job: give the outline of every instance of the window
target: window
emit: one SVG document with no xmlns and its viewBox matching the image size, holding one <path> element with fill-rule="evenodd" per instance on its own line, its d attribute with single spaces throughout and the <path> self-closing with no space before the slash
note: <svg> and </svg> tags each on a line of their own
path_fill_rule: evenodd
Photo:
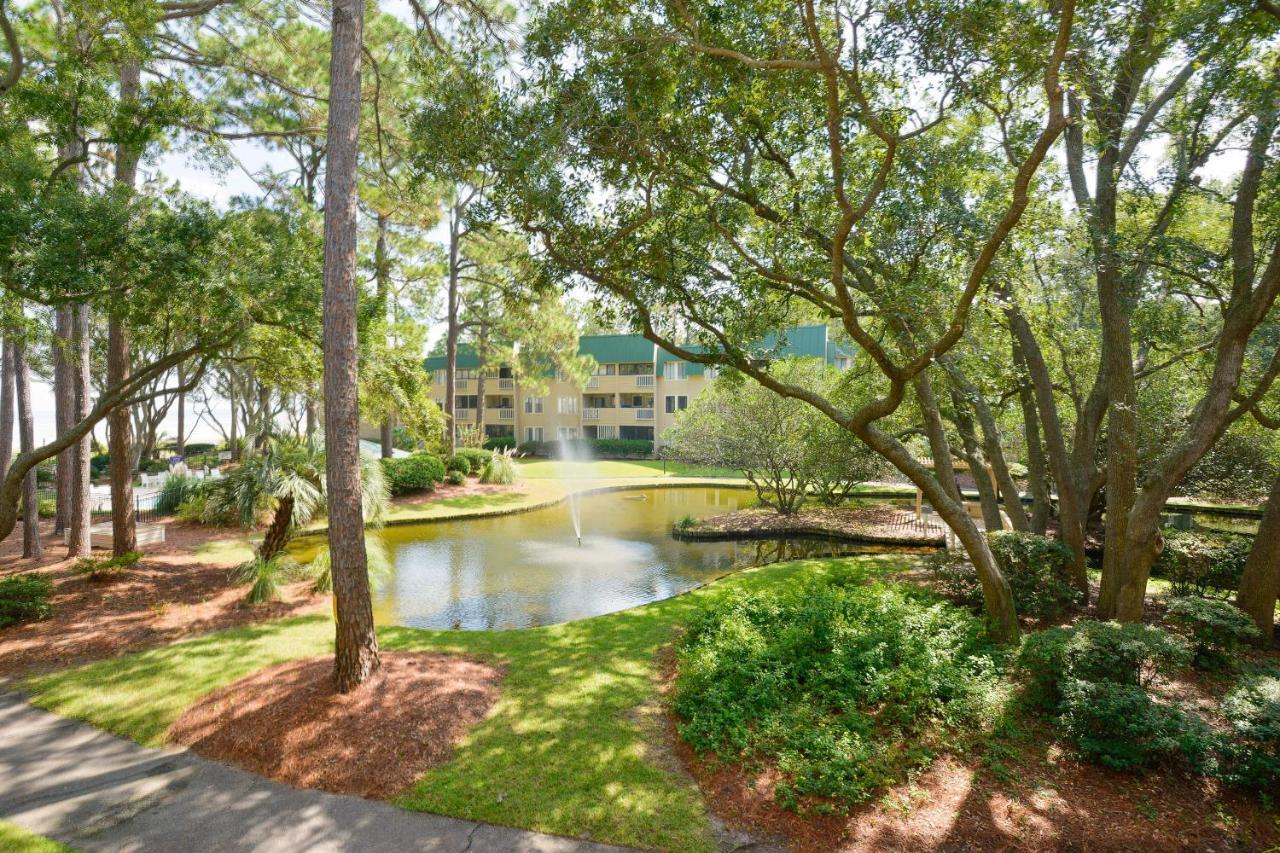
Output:
<svg viewBox="0 0 1280 853">
<path fill-rule="evenodd" d="M 562 397 L 557 398 L 557 412 L 562 415 L 571 414 L 576 414 L 577 410 L 577 401 L 576 397 Z"/>
<path fill-rule="evenodd" d="M 577 438 L 577 427 L 559 427 L 558 430 L 560 438 L 569 439 Z"/>
<path fill-rule="evenodd" d="M 688 407 L 688 397 L 685 395 L 669 395 L 665 397 L 665 412 L 669 414 L 684 410 Z"/>
<path fill-rule="evenodd" d="M 834 359 L 837 369 L 843 371 L 848 369 L 851 365 L 851 359 L 847 356 L 839 356 Z"/>
<path fill-rule="evenodd" d="M 460 368 L 455 371 L 455 379 L 470 379 L 477 378 L 478 370 L 474 368 Z"/>
<path fill-rule="evenodd" d="M 525 432 L 525 440 L 529 442 L 543 442 L 543 427 L 526 427 Z"/>
<path fill-rule="evenodd" d="M 490 438 L 501 437 L 514 437 L 514 428 L 508 424 L 486 424 L 485 429 L 485 435 Z"/>
<path fill-rule="evenodd" d="M 543 401 L 541 397 L 527 397 L 524 401 L 524 410 L 526 414 L 541 414 L 543 411 Z"/>
<path fill-rule="evenodd" d="M 645 363 L 623 363 L 617 365 L 619 375 L 652 375 L 653 371 L 653 362 Z"/>
<path fill-rule="evenodd" d="M 687 363 L 682 361 L 667 362 L 664 366 L 664 379 L 669 380 L 684 380 L 686 376 Z"/>
<path fill-rule="evenodd" d="M 624 439 L 645 440 L 652 441 L 654 437 L 654 429 L 650 426 L 643 427 L 637 426 L 624 426 L 619 426 L 620 434 L 620 438 Z"/>
<path fill-rule="evenodd" d="M 706 381 L 713 381 L 719 374 L 719 367 L 709 365 L 704 367 L 703 375 Z"/>
<path fill-rule="evenodd" d="M 610 363 L 606 364 L 597 364 L 594 373 L 597 376 L 612 376 L 617 374 L 618 365 L 614 363 Z"/>
<path fill-rule="evenodd" d="M 432 383 L 442 385 L 446 383 L 446 370 L 442 369 L 437 369 L 432 372 Z"/>
<path fill-rule="evenodd" d="M 477 395 L 457 395 L 455 398 L 455 410 L 473 410 L 477 408 L 478 399 Z"/>
<path fill-rule="evenodd" d="M 441 399 L 434 400 L 435 404 L 439 409 L 443 411 L 445 407 L 445 400 Z"/>
<path fill-rule="evenodd" d="M 600 425 L 596 427 L 596 438 L 605 439 L 613 439 L 617 437 L 617 425 Z"/>
</svg>

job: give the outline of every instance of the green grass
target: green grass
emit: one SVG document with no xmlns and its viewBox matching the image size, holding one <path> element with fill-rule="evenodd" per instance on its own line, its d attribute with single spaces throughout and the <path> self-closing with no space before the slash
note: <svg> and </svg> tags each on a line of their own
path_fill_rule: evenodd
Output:
<svg viewBox="0 0 1280 853">
<path fill-rule="evenodd" d="M 51 839 L 30 832 L 12 823 L 0 819 L 0 849 L 9 853 L 72 853 L 73 849 Z"/>
<path fill-rule="evenodd" d="M 589 835 L 593 840 L 653 848 L 706 851 L 712 847 L 704 805 L 692 781 L 664 769 L 651 752 L 660 740 L 647 733 L 639 709 L 654 702 L 655 654 L 697 610 L 733 589 L 755 590 L 790 587 L 807 575 L 851 571 L 870 576 L 901 568 L 905 558 L 888 556 L 778 564 L 737 573 L 696 591 L 643 607 L 591 619 L 529 630 L 482 632 L 425 631 L 392 627 L 379 629 L 383 648 L 398 650 L 444 650 L 473 654 L 503 664 L 506 672 L 493 713 L 473 730 L 449 763 L 430 772 L 397 800 L 402 807 L 574 836 Z M 25 686 L 36 705 L 148 744 L 160 744 L 169 725 L 200 696 L 265 666 L 293 658 L 330 652 L 333 624 L 319 615 L 229 631 L 30 680 Z"/>
</svg>

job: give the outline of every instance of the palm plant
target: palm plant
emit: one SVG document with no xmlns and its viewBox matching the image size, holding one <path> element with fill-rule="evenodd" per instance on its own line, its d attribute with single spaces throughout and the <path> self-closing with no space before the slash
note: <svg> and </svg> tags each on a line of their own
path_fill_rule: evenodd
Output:
<svg viewBox="0 0 1280 853">
<path fill-rule="evenodd" d="M 221 479 L 210 485 L 206 501 L 209 514 L 236 516 L 243 527 L 251 527 L 269 518 L 263 539 L 256 549 L 254 558 L 239 569 L 241 579 L 254 582 L 249 597 L 254 602 L 272 600 L 278 596 L 278 584 L 288 574 L 298 571 L 297 564 L 284 553 L 297 530 L 325 512 L 325 455 L 323 437 L 316 436 L 307 441 L 267 438 L 262 446 Z M 377 460 L 362 459 L 362 495 L 365 521 L 369 523 L 380 523 L 387 505 L 388 494 L 381 467 Z"/>
</svg>

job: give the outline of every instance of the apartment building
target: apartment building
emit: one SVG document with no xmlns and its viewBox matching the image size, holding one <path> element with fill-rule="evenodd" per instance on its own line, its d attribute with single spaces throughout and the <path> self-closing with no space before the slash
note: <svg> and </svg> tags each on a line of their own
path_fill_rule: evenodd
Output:
<svg viewBox="0 0 1280 853">
<path fill-rule="evenodd" d="M 461 346 L 458 352 L 455 381 L 455 421 L 459 424 L 475 424 L 478 409 L 483 406 L 483 424 L 487 437 L 512 436 L 519 442 L 552 441 L 562 438 L 609 438 L 651 440 L 660 447 L 663 433 L 715 376 L 715 368 L 683 360 L 638 335 L 592 335 L 579 338 L 579 354 L 592 356 L 597 366 L 583 386 L 562 375 L 544 377 L 537 389 L 525 389 L 507 365 L 488 369 L 481 383 L 480 362 L 472 348 Z M 781 352 L 786 355 L 820 357 L 842 369 L 850 363 L 850 353 L 830 340 L 825 324 L 788 329 Z M 425 367 L 431 374 L 432 395 L 442 409 L 445 401 L 446 358 L 433 356 L 425 360 Z M 770 336 L 761 345 L 772 348 L 778 336 Z"/>
</svg>

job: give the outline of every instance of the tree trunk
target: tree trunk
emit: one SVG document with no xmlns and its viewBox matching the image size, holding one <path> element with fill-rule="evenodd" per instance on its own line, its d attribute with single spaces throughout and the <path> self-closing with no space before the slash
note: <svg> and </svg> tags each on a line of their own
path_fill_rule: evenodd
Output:
<svg viewBox="0 0 1280 853">
<path fill-rule="evenodd" d="M 14 344 L 12 335 L 7 335 L 0 346 L 0 472 L 7 471 L 12 460 L 14 429 L 15 406 L 14 389 L 15 384 L 14 357 Z"/>
<path fill-rule="evenodd" d="M 53 369 L 55 408 L 55 437 L 60 438 L 69 430 L 75 405 L 69 366 L 72 326 L 72 309 L 68 306 L 60 306 L 55 311 L 55 336 L 53 342 Z M 54 534 L 61 536 L 65 531 L 70 520 L 72 479 L 74 463 L 74 453 L 70 448 L 59 454 L 56 461 L 55 480 L 55 511 Z"/>
<path fill-rule="evenodd" d="M 357 356 L 357 289 L 355 280 L 357 241 L 357 168 L 359 142 L 363 0 L 336 0 L 333 6 L 324 227 L 324 393 L 329 537 L 336 617 L 334 685 L 339 692 L 350 692 L 378 672 L 380 663 L 369 588 L 361 501 Z"/>
<path fill-rule="evenodd" d="M 91 553 L 90 460 L 92 450 L 91 433 L 87 432 L 73 447 L 71 510 L 69 518 L 68 555 L 74 557 L 87 557 Z M 91 407 L 89 332 L 89 307 L 80 303 L 74 310 L 74 359 L 70 372 L 73 378 L 75 401 L 74 420 L 78 422 L 87 418 Z"/>
<path fill-rule="evenodd" d="M 271 410 L 271 389 L 266 383 L 258 382 L 258 397 L 259 417 L 258 434 L 255 445 L 258 450 L 264 448 L 273 431 L 273 422 Z"/>
<path fill-rule="evenodd" d="M 265 562 L 275 557 L 283 551 L 288 543 L 293 526 L 292 517 L 294 505 L 294 500 L 290 497 L 285 497 L 280 499 L 270 524 L 265 533 L 263 541 L 259 549 L 259 557 Z"/>
<path fill-rule="evenodd" d="M 926 372 L 921 372 L 914 380 L 915 395 L 924 420 L 924 426 L 934 464 L 934 475 L 945 493 L 956 502 L 963 504 L 963 500 L 956 480 L 951 457 L 950 446 L 931 381 Z"/>
<path fill-rule="evenodd" d="M 477 351 L 480 355 L 480 364 L 477 374 L 476 386 L 477 402 L 474 424 L 479 438 L 483 442 L 485 432 L 486 386 L 486 365 L 484 361 L 488 343 L 488 324 L 482 321 L 479 325 L 477 344 Z"/>
<path fill-rule="evenodd" d="M 1013 362 L 1018 374 L 1018 396 L 1023 418 L 1024 439 L 1027 451 L 1028 488 L 1032 501 L 1032 510 L 1029 522 L 1030 531 L 1041 536 L 1046 533 L 1051 510 L 1050 494 L 1047 476 L 1047 463 L 1040 428 L 1034 393 L 1026 364 L 1016 337 L 1010 339 Z"/>
<path fill-rule="evenodd" d="M 1236 601 L 1236 605 L 1251 616 L 1262 635 L 1263 642 L 1268 645 L 1275 641 L 1275 610 L 1280 588 L 1280 474 L 1273 483 L 1253 545 L 1246 562 Z"/>
<path fill-rule="evenodd" d="M 305 403 L 305 434 L 308 439 L 312 438 L 316 433 L 318 426 L 317 408 L 316 403 L 309 395 Z"/>
<path fill-rule="evenodd" d="M 958 389 L 953 386 L 951 393 L 954 410 L 954 420 L 961 439 L 964 455 L 974 480 L 983 517 L 984 525 L 987 531 L 1000 531 L 1003 527 L 998 499 L 987 472 L 987 463 L 979 449 L 972 420 L 967 409 L 967 403 Z"/>
<path fill-rule="evenodd" d="M 449 456 L 456 452 L 456 378 L 458 345 L 460 333 L 459 313 L 460 309 L 459 288 L 460 236 L 459 209 L 456 205 L 450 212 L 449 268 L 447 294 L 446 367 L 445 430 L 445 447 Z"/>
<path fill-rule="evenodd" d="M 26 357 L 26 342 L 18 339 L 13 345 L 13 360 L 16 395 L 19 444 L 20 453 L 30 453 L 34 448 L 34 424 L 31 397 L 30 372 Z M 39 531 L 38 486 L 35 468 L 27 472 L 22 482 L 23 530 L 23 557 L 40 557 L 43 552 Z"/>
<path fill-rule="evenodd" d="M 390 418 L 385 418 L 380 426 L 380 454 L 382 459 L 391 459 L 394 455 L 394 441 L 393 424 Z"/>
<path fill-rule="evenodd" d="M 241 457 L 238 433 L 237 389 L 235 378 L 231 376 L 228 384 L 231 413 L 229 427 L 229 434 L 228 449 L 231 454 L 231 462 L 239 462 Z"/>
<path fill-rule="evenodd" d="M 112 411 L 108 418 L 109 463 L 112 515 L 112 552 L 117 556 L 136 550 L 136 527 L 132 477 L 132 456 L 133 444 L 131 411 L 124 406 Z M 130 337 L 121 315 L 113 312 L 108 322 L 107 385 L 122 383 L 128 376 L 130 364 Z M 132 196 L 140 153 L 136 145 L 122 143 L 117 146 L 114 183 Z M 129 60 L 122 64 L 120 71 L 120 98 L 123 104 L 136 101 L 140 85 L 140 63 L 136 60 Z"/>
<path fill-rule="evenodd" d="M 389 222 L 386 215 L 378 213 L 376 217 L 377 234 L 374 257 L 376 296 L 380 318 L 384 324 L 387 318 L 387 306 L 389 295 L 389 287 L 390 267 L 387 237 Z M 388 459 L 393 457 L 393 421 L 390 413 L 384 413 L 380 426 L 380 458 Z"/>
</svg>

